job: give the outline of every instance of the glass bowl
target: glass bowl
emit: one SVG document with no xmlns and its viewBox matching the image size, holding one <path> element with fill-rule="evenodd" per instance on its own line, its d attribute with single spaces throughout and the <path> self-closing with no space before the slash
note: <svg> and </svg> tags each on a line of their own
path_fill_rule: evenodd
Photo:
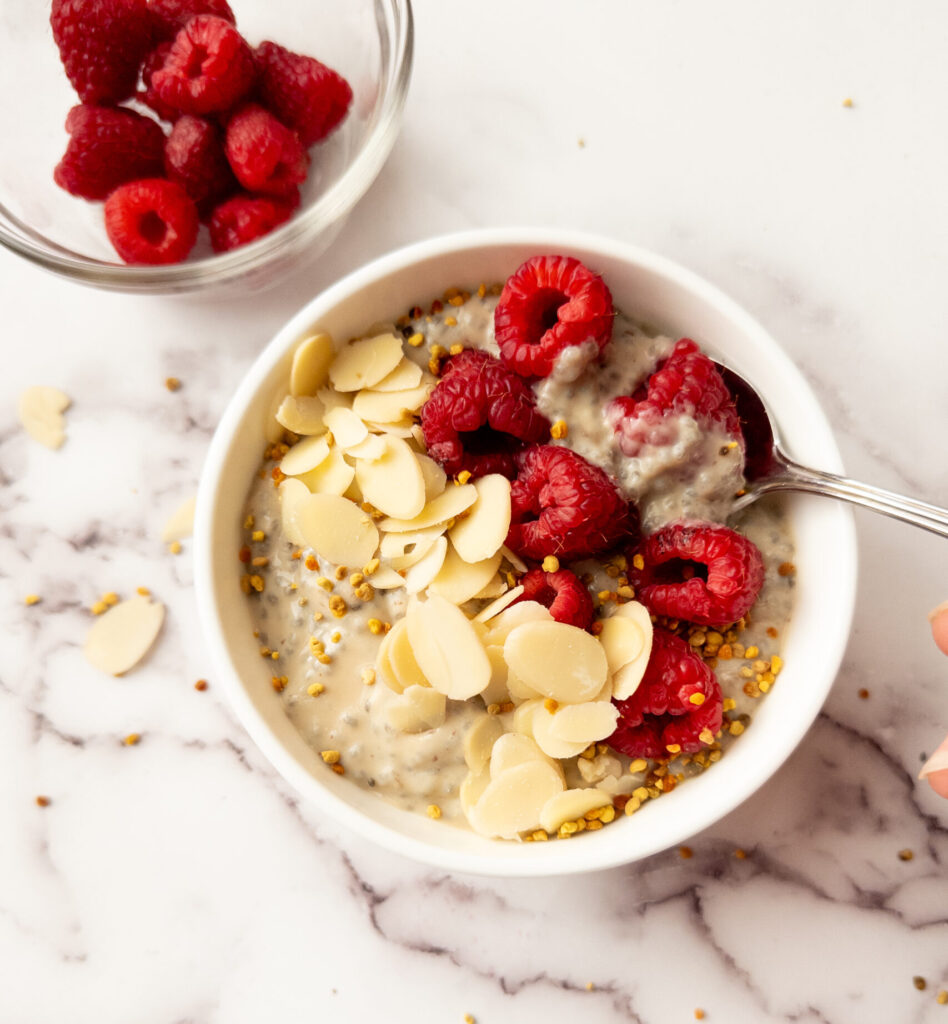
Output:
<svg viewBox="0 0 948 1024">
<path fill-rule="evenodd" d="M 5 0 L 0 7 L 0 35 L 5 43 L 0 82 L 6 96 L 27 97 L 27 102 L 6 102 L 0 109 L 0 136 L 7 141 L 0 156 L 0 244 L 50 271 L 99 288 L 144 293 L 186 292 L 241 281 L 242 287 L 263 287 L 281 277 L 291 263 L 316 257 L 333 241 L 349 211 L 368 189 L 389 154 L 398 131 L 411 73 L 413 25 L 410 0 L 287 0 L 275 5 L 255 0 L 232 0 L 239 29 L 253 47 L 266 38 L 319 59 L 345 76 L 354 90 L 348 118 L 325 142 L 313 148 L 311 173 L 301 190 L 301 206 L 290 221 L 259 240 L 224 254 L 214 254 L 204 232 L 187 263 L 164 266 L 131 266 L 121 263 L 107 239 L 101 205 L 72 196 L 54 184 L 53 171 L 66 147 L 65 115 L 78 100 L 66 77 L 49 25 L 49 4 L 30 0 Z"/>
</svg>

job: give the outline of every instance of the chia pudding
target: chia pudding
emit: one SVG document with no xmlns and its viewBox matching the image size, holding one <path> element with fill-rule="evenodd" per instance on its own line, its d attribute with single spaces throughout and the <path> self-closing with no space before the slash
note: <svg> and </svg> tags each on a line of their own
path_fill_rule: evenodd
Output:
<svg viewBox="0 0 948 1024">
<path fill-rule="evenodd" d="M 464 350 L 479 350 L 500 364 L 494 317 L 501 286 L 460 289 L 365 332 L 363 353 L 335 376 L 370 385 L 334 387 L 326 373 L 348 349 L 323 337 L 304 361 L 299 352 L 278 421 L 284 439 L 270 445 L 246 504 L 243 590 L 249 594 L 266 676 L 301 735 L 331 769 L 396 806 L 495 837 L 531 841 L 593 831 L 639 808 L 720 759 L 730 742 L 749 725 L 754 706 L 776 681 L 782 665 L 778 652 L 793 604 L 793 541 L 780 503 L 765 499 L 729 520 L 730 503 L 743 484 L 743 448 L 730 433 L 685 411 L 670 410 L 629 456 L 623 451 L 612 400 L 642 393 L 675 349 L 675 339 L 651 333 L 629 315 L 616 311 L 605 346 L 588 341 L 563 347 L 547 376 L 527 381 L 537 411 L 550 426 L 542 444 L 564 448 L 605 473 L 622 499 L 636 509 L 644 537 L 680 521 L 726 524 L 759 550 L 763 581 L 751 610 L 734 621 L 712 625 L 647 612 L 630 583 L 640 559 L 633 536 L 592 555 L 523 557 L 504 544 L 504 534 L 482 522 L 509 522 L 510 488 L 498 473 L 478 479 L 463 471 L 450 476 L 428 455 L 419 412 L 447 376 L 444 369 Z M 718 727 L 693 748 L 672 744 L 657 757 L 623 753 L 608 741 L 628 694 L 617 697 L 618 662 L 642 643 L 630 693 L 647 672 L 653 630 L 674 633 L 720 687 Z M 550 605 L 516 596 L 529 571 L 575 576 L 582 583 L 593 611 L 586 631 L 550 616 Z M 543 658 L 545 636 L 576 654 L 573 677 L 601 656 L 583 643 L 607 648 L 594 694 L 573 692 L 575 679 L 557 682 L 547 697 L 543 682 L 515 672 L 516 659 Z M 414 455 L 424 487 L 423 510 L 397 515 L 366 498 L 377 493 L 400 508 L 395 480 L 406 450 Z M 487 673 L 475 693 L 465 690 L 464 670 L 448 665 L 443 683 L 425 677 L 446 651 L 434 648 L 442 632 Z M 322 551 L 307 528 L 350 506 L 362 513 L 351 529 L 332 532 Z M 494 538 L 483 557 L 464 558 L 459 525 L 476 518 L 478 542 L 487 531 Z M 544 815 L 510 806 L 525 789 L 543 794 Z M 356 551 L 359 562 L 335 563 L 326 551 Z M 294 511 L 321 492 L 328 497 L 312 514 Z M 425 514 L 440 504 L 461 509 L 446 518 Z M 565 709 L 578 723 L 553 734 L 550 722 L 566 722 Z M 624 640 L 617 643 L 611 619 L 622 620 Z M 401 410 L 392 396 L 408 395 Z M 473 448 L 475 431 L 461 437 Z"/>
</svg>

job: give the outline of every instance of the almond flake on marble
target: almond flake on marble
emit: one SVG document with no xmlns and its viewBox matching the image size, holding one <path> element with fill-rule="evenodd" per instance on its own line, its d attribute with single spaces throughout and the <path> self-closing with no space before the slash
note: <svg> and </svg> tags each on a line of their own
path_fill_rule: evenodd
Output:
<svg viewBox="0 0 948 1024">
<path fill-rule="evenodd" d="M 336 390 L 342 392 L 352 392 L 371 387 L 381 381 L 393 371 L 404 356 L 401 339 L 392 334 L 381 334 L 374 337 L 357 340 L 345 345 L 336 355 L 329 369 L 329 379 Z"/>
<path fill-rule="evenodd" d="M 538 827 L 540 811 L 550 798 L 563 790 L 563 783 L 555 770 L 545 761 L 530 761 L 511 768 L 491 781 L 475 805 L 472 814 L 472 825 L 482 835 L 512 839 L 521 833 Z"/>
<path fill-rule="evenodd" d="M 164 544 L 190 537 L 193 531 L 196 503 L 196 496 L 192 496 L 179 505 L 175 511 L 166 522 L 162 530 L 161 539 Z"/>
<path fill-rule="evenodd" d="M 473 564 L 466 561 L 459 556 L 453 545 L 449 545 L 443 564 L 437 575 L 428 586 L 430 592 L 439 594 L 456 605 L 461 605 L 470 600 L 496 575 L 501 559 L 499 553 L 480 562 Z"/>
<path fill-rule="evenodd" d="M 311 493 L 306 485 L 301 481 L 294 478 L 287 478 L 281 482 L 278 491 L 280 501 L 282 529 L 288 540 L 293 544 L 299 547 L 305 547 L 307 543 L 300 530 L 297 520 L 297 513 L 305 500 L 309 498 Z"/>
<path fill-rule="evenodd" d="M 447 482 L 447 478 L 444 470 L 436 461 L 424 454 L 418 454 L 417 457 L 422 470 L 425 485 L 426 503 L 430 502 L 444 492 Z"/>
<path fill-rule="evenodd" d="M 554 622 L 553 618 L 548 609 L 537 601 L 521 601 L 503 610 L 492 618 L 489 623 L 489 643 L 503 645 L 514 628 L 529 622 Z"/>
<path fill-rule="evenodd" d="M 279 467 L 281 472 L 288 476 L 299 477 L 319 467 L 330 455 L 330 446 L 325 435 L 306 437 L 291 447 L 281 461 Z"/>
<path fill-rule="evenodd" d="M 326 412 L 324 418 L 325 426 L 332 434 L 336 444 L 344 450 L 349 450 L 366 440 L 369 435 L 369 431 L 360 417 L 349 408 L 342 405 Z"/>
<path fill-rule="evenodd" d="M 305 436 L 325 433 L 323 418 L 325 411 L 325 406 L 319 398 L 312 396 L 302 396 L 298 397 L 287 395 L 283 400 L 276 412 L 276 420 L 288 430 L 301 436 Z"/>
<path fill-rule="evenodd" d="M 467 510 L 476 501 L 477 491 L 470 483 L 459 486 L 451 486 L 435 499 L 427 504 L 419 515 L 410 519 L 405 519 L 390 517 L 381 521 L 380 528 L 386 532 L 413 532 L 446 522 Z"/>
<path fill-rule="evenodd" d="M 59 448 L 65 440 L 65 419 L 63 414 L 71 405 L 71 398 L 59 389 L 46 386 L 35 386 L 26 389 L 20 394 L 18 408 L 20 421 L 29 436 L 46 447 L 54 450 Z"/>
<path fill-rule="evenodd" d="M 512 672 L 529 687 L 541 694 L 562 703 L 578 703 L 589 700 L 599 692 L 609 675 L 605 653 L 596 637 L 577 627 L 554 621 L 525 622 L 512 630 L 504 642 L 505 657 Z"/>
<path fill-rule="evenodd" d="M 567 759 L 577 756 L 588 747 L 589 741 L 572 741 L 563 739 L 552 732 L 555 719 L 566 709 L 562 707 L 554 713 L 550 712 L 543 702 L 539 701 L 529 720 L 532 727 L 534 739 L 542 751 L 552 758 L 557 759 Z"/>
<path fill-rule="evenodd" d="M 381 392 L 366 390 L 359 391 L 353 400 L 352 410 L 364 420 L 384 425 L 391 424 L 398 424 L 420 408 L 429 397 L 431 389 L 427 385 L 401 391 Z M 409 421 L 408 428 L 410 434 L 411 423 Z"/>
<path fill-rule="evenodd" d="M 498 576 L 498 581 L 502 589 L 500 595 L 490 604 L 484 607 L 475 617 L 475 621 L 489 623 L 523 594 L 526 589 L 521 584 L 506 591 L 506 585 Z M 475 597 L 482 598 L 488 598 L 495 595 L 487 592 L 491 589 L 491 583 Z"/>
<path fill-rule="evenodd" d="M 165 610 L 161 603 L 152 601 L 149 596 L 137 595 L 127 600 L 116 604 L 96 619 L 88 633 L 84 647 L 84 655 L 93 666 L 111 675 L 120 676 L 129 671 L 145 657 L 156 639 L 163 623 Z"/>
<path fill-rule="evenodd" d="M 610 701 L 592 701 L 581 704 L 564 705 L 553 715 L 550 730 L 551 736 L 570 742 L 583 743 L 587 746 L 591 743 L 603 740 L 614 732 L 619 716 L 619 709 Z"/>
<path fill-rule="evenodd" d="M 576 820 L 583 817 L 586 813 L 612 804 L 611 797 L 597 789 L 569 789 L 550 798 L 540 811 L 540 826 L 549 833 L 555 833 L 564 822 Z"/>
<path fill-rule="evenodd" d="M 444 695 L 430 688 L 414 685 L 408 687 L 388 704 L 385 714 L 389 725 L 398 731 L 413 734 L 437 728 L 444 724 L 446 713 L 446 699 Z"/>
<path fill-rule="evenodd" d="M 314 396 L 319 389 L 324 387 L 328 379 L 330 367 L 335 357 L 335 347 L 332 339 L 328 334 L 320 333 L 307 338 L 298 345 L 294 353 L 290 373 L 290 396 Z"/>
<path fill-rule="evenodd" d="M 416 387 L 422 382 L 422 368 L 416 363 L 407 358 L 403 357 L 400 363 L 382 380 L 372 386 L 372 390 L 384 392 L 408 390 Z"/>
<path fill-rule="evenodd" d="M 416 455 L 405 441 L 396 437 L 386 436 L 384 440 L 384 452 L 375 460 L 358 460 L 356 467 L 356 477 L 365 500 L 387 516 L 395 518 L 410 519 L 420 514 L 425 506 L 425 488 L 423 474 Z"/>
<path fill-rule="evenodd" d="M 500 474 L 490 474 L 475 480 L 474 485 L 478 495 L 467 517 L 461 520 L 450 530 L 449 535 L 458 553 L 466 562 L 475 563 L 499 553 L 510 527 L 511 515 L 510 482 Z"/>
<path fill-rule="evenodd" d="M 442 567 L 447 551 L 447 540 L 443 536 L 436 539 L 430 550 L 426 552 L 424 556 L 407 570 L 404 577 L 407 594 L 416 594 L 428 587 Z"/>
<path fill-rule="evenodd" d="M 472 819 L 474 807 L 491 781 L 486 765 L 479 772 L 469 771 L 459 787 L 459 798 L 462 810 L 470 823 Z"/>
<path fill-rule="evenodd" d="M 320 493 L 311 495 L 301 502 L 296 514 L 296 521 L 307 546 L 336 565 L 362 566 L 372 558 L 378 546 L 379 537 L 377 529 L 365 512 L 350 500 L 337 495 Z"/>
<path fill-rule="evenodd" d="M 334 447 L 330 449 L 328 457 L 314 469 L 302 474 L 299 478 L 313 493 L 328 494 L 340 496 L 346 493 L 355 478 L 355 469 L 345 459 L 339 450 Z"/>
<path fill-rule="evenodd" d="M 466 700 L 481 692 L 490 680 L 491 670 L 489 659 L 473 626 L 458 608 L 437 595 L 432 595 L 423 603 L 416 601 L 410 605 L 406 617 L 412 649 L 418 664 L 431 686 L 451 699 Z"/>
<path fill-rule="evenodd" d="M 346 449 L 346 453 L 350 458 L 359 459 L 367 459 L 371 460 L 380 458 L 385 451 L 385 435 L 380 436 L 376 434 L 367 434 L 364 440 L 357 444 Z"/>
<path fill-rule="evenodd" d="M 491 778 L 496 779 L 507 770 L 520 764 L 536 761 L 549 762 L 548 758 L 531 738 L 517 733 L 506 733 L 498 737 L 491 750 L 489 765 Z"/>
<path fill-rule="evenodd" d="M 466 730 L 462 743 L 464 758 L 469 769 L 473 772 L 480 772 L 490 761 L 493 747 L 496 742 L 503 734 L 503 728 L 497 717 L 483 713 L 477 717 L 473 724 Z"/>
<path fill-rule="evenodd" d="M 429 688 L 429 683 L 417 662 L 411 646 L 409 634 L 404 619 L 399 619 L 390 631 L 392 639 L 388 647 L 388 658 L 396 679 L 403 691 L 411 687 L 418 687 Z"/>
</svg>

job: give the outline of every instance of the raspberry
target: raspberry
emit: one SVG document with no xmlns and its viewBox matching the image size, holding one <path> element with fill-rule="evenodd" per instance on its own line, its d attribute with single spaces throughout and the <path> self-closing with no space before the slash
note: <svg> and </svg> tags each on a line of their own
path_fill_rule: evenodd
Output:
<svg viewBox="0 0 948 1024">
<path fill-rule="evenodd" d="M 743 448 L 740 423 L 734 403 L 715 364 L 689 339 L 680 339 L 669 356 L 634 395 L 614 399 L 606 411 L 607 418 L 619 435 L 619 445 L 625 455 L 635 458 L 645 445 L 667 445 L 676 442 L 678 434 L 678 417 L 688 415 L 706 429 L 716 429 L 737 439 Z"/>
<path fill-rule="evenodd" d="M 638 516 L 634 508 L 625 501 L 611 478 L 602 470 L 563 446 L 537 445 L 515 456 L 519 472 L 511 487 L 512 518 L 506 544 L 520 555 L 540 560 L 550 554 L 568 558 L 582 557 L 602 553 L 631 535 L 638 536 Z"/>
<path fill-rule="evenodd" d="M 644 568 L 636 569 L 634 555 L 628 571 L 629 579 L 639 599 L 653 613 L 704 625 L 721 626 L 736 622 L 747 613 L 756 600 L 764 579 L 764 567 L 760 552 L 750 540 L 724 526 L 695 520 L 686 520 L 666 525 L 643 540 L 635 551 L 644 563 Z"/>
<path fill-rule="evenodd" d="M 476 477 L 496 472 L 512 479 L 516 471 L 514 456 L 527 443 L 535 442 L 548 435 L 550 424 L 536 408 L 534 395 L 529 387 L 495 358 L 484 352 L 468 349 L 447 361 L 440 381 L 421 410 L 421 422 L 428 454 L 442 465 L 448 474 L 456 475 L 465 469 Z"/>
<path fill-rule="evenodd" d="M 593 356 L 597 356 L 610 339 L 613 319 L 612 297 L 605 283 L 576 259 L 563 256 L 536 256 L 525 262 L 506 282 L 495 311 L 495 334 L 503 362 L 523 377 L 530 379 L 549 376 L 558 355 L 566 348 L 591 343 L 596 346 Z"/>
<path fill-rule="evenodd" d="M 269 198 L 238 195 L 214 209 L 210 221 L 211 244 L 215 252 L 223 252 L 239 247 L 265 235 L 284 222 L 292 215 L 294 206 L 289 202 Z"/>
<path fill-rule="evenodd" d="M 236 26 L 236 20 L 226 0 L 150 0 L 149 7 L 154 27 L 155 38 L 161 40 L 172 40 L 193 16 L 203 14 L 211 14 Z"/>
<path fill-rule="evenodd" d="M 552 573 L 545 572 L 541 569 L 534 569 L 524 575 L 519 582 L 525 589 L 518 601 L 535 601 L 547 607 L 556 621 L 586 629 L 591 625 L 594 617 L 594 606 L 587 589 L 578 576 L 570 570 L 562 569 Z"/>
<path fill-rule="evenodd" d="M 181 186 L 165 179 L 153 178 L 123 184 L 110 194 L 105 204 L 105 223 L 109 238 L 118 253 L 129 264 L 166 264 L 182 261 L 188 255 L 196 240 L 198 231 L 198 215 L 195 205 Z"/>
<path fill-rule="evenodd" d="M 165 139 L 160 126 L 155 121 L 129 110 L 85 104 L 73 107 L 66 118 L 66 130 L 71 135 L 66 151 L 54 171 L 54 179 L 59 186 L 74 195 L 93 200 L 103 199 L 119 185 L 128 181 L 162 174 L 162 155 Z"/>
<path fill-rule="evenodd" d="M 180 30 L 171 45 L 162 67 L 151 75 L 151 88 L 162 103 L 177 111 L 199 115 L 228 110 L 248 93 L 254 84 L 255 72 L 252 51 L 234 27 L 224 18 L 203 14 L 194 17 Z"/>
<path fill-rule="evenodd" d="M 167 178 L 180 184 L 195 202 L 218 199 L 236 190 L 237 184 L 226 158 L 219 130 L 209 121 L 189 115 L 183 115 L 175 124 L 165 143 L 164 150 L 164 167 Z"/>
<path fill-rule="evenodd" d="M 163 102 L 158 96 L 152 84 L 152 78 L 155 72 L 162 68 L 171 50 L 171 41 L 166 41 L 161 43 L 145 57 L 141 71 L 141 76 L 143 87 L 136 95 L 137 99 L 156 113 L 163 120 L 174 122 L 180 116 L 180 112 Z"/>
<path fill-rule="evenodd" d="M 249 191 L 283 197 L 306 179 L 309 161 L 308 155 L 294 132 L 285 126 L 264 108 L 256 104 L 247 104 L 235 113 L 227 124 L 225 144 L 226 156 L 238 180 Z"/>
<path fill-rule="evenodd" d="M 261 101 L 279 120 L 297 132 L 303 145 L 308 147 L 329 135 L 346 115 L 352 99 L 352 91 L 347 81 L 336 72 L 314 58 L 294 53 L 273 42 L 265 41 L 258 46 L 255 52 Z"/>
<path fill-rule="evenodd" d="M 50 18 L 53 35 L 69 80 L 84 103 L 97 104 L 117 103 L 131 96 L 136 86 L 141 62 L 152 44 L 152 23 L 145 0 L 53 0 Z"/>
<path fill-rule="evenodd" d="M 655 628 L 653 635 L 651 654 L 642 681 L 632 696 L 622 701 L 614 701 L 620 713 L 615 732 L 605 741 L 613 748 L 633 758 L 642 757 L 656 759 L 673 757 L 680 753 L 691 754 L 710 744 L 722 725 L 722 692 L 714 673 L 684 640 L 661 628 Z"/>
</svg>

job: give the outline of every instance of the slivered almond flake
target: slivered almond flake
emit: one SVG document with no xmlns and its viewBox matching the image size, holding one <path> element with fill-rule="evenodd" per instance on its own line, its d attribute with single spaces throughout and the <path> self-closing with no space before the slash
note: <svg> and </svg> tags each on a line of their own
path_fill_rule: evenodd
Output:
<svg viewBox="0 0 948 1024">
<path fill-rule="evenodd" d="M 560 715 L 565 713 L 568 706 L 561 707 L 553 714 L 542 701 L 539 701 L 529 721 L 532 728 L 533 737 L 542 751 L 553 759 L 564 759 L 578 756 L 589 745 L 589 741 L 577 741 L 564 739 L 556 735 L 553 730 L 555 724 Z"/>
<path fill-rule="evenodd" d="M 409 533 L 384 533 L 380 545 L 380 555 L 387 560 L 397 569 L 407 567 L 419 559 L 410 560 L 406 565 L 399 564 L 399 558 L 410 557 L 420 550 L 423 555 L 444 532 L 440 525 Z"/>
<path fill-rule="evenodd" d="M 576 820 L 583 817 L 587 812 L 611 805 L 611 796 L 597 789 L 569 789 L 550 798 L 541 809 L 539 821 L 542 828 L 551 833 L 557 831 L 564 822 Z"/>
<path fill-rule="evenodd" d="M 498 574 L 492 577 L 481 591 L 474 595 L 474 600 L 490 600 L 498 598 L 507 593 L 508 589 L 508 583 Z M 477 619 L 481 622 L 486 620 Z"/>
<path fill-rule="evenodd" d="M 473 813 L 474 807 L 491 781 L 486 765 L 479 772 L 469 771 L 459 787 L 459 795 L 462 811 L 470 822 Z"/>
<path fill-rule="evenodd" d="M 71 399 L 62 390 L 46 386 L 34 386 L 23 391 L 19 396 L 18 410 L 20 421 L 29 436 L 50 449 L 58 449 L 65 440 L 65 420 L 63 413 L 71 406 Z"/>
<path fill-rule="evenodd" d="M 615 704 L 608 701 L 592 701 L 579 704 L 562 706 L 554 716 L 550 726 L 550 736 L 570 742 L 580 742 L 586 745 L 604 739 L 612 734 L 617 724 L 619 712 Z"/>
<path fill-rule="evenodd" d="M 446 699 L 444 695 L 430 688 L 415 685 L 405 688 L 404 692 L 389 703 L 386 710 L 386 717 L 389 725 L 396 730 L 407 733 L 420 733 L 443 725 L 446 717 Z"/>
<path fill-rule="evenodd" d="M 419 666 L 431 685 L 451 699 L 466 700 L 482 691 L 491 678 L 491 668 L 489 659 L 473 626 L 458 608 L 437 595 L 432 595 L 423 603 L 416 601 L 410 604 L 406 616 L 412 649 Z"/>
<path fill-rule="evenodd" d="M 608 670 L 605 652 L 597 639 L 578 627 L 554 621 L 535 621 L 522 624 L 513 629 L 504 642 L 505 657 L 512 672 L 538 693 L 562 703 L 579 703 L 590 699 L 599 692 L 607 678 Z"/>
<path fill-rule="evenodd" d="M 425 485 L 425 497 L 426 503 L 430 503 L 433 499 L 437 497 L 445 490 L 447 479 L 445 472 L 441 466 L 427 455 L 419 454 L 417 458 L 422 471 Z"/>
<path fill-rule="evenodd" d="M 335 357 L 335 349 L 332 338 L 328 334 L 320 333 L 306 339 L 298 345 L 294 353 L 290 374 L 290 396 L 312 396 L 326 384 L 330 367 Z"/>
<path fill-rule="evenodd" d="M 319 398 L 310 396 L 294 396 L 288 395 L 282 401 L 275 414 L 277 421 L 286 429 L 302 436 L 321 434 L 325 432 L 323 421 L 325 410 L 324 404 Z"/>
<path fill-rule="evenodd" d="M 193 531 L 196 497 L 192 496 L 180 505 L 166 522 L 162 530 L 161 539 L 163 543 L 169 543 L 176 540 L 180 540 L 191 536 Z"/>
<path fill-rule="evenodd" d="M 463 739 L 463 751 L 466 764 L 472 772 L 478 772 L 489 764 L 495 742 L 503 736 L 503 728 L 496 716 L 490 716 L 485 713 L 478 716 L 475 721 L 467 730 Z"/>
<path fill-rule="evenodd" d="M 512 630 L 522 624 L 535 621 L 552 622 L 553 618 L 548 609 L 537 601 L 521 601 L 503 610 L 492 618 L 489 623 L 489 643 L 503 645 Z"/>
<path fill-rule="evenodd" d="M 358 459 L 376 459 L 385 453 L 385 435 L 380 436 L 376 434 L 367 434 L 364 440 L 346 450 L 346 454 L 351 458 Z"/>
<path fill-rule="evenodd" d="M 507 687 L 508 671 L 503 655 L 503 648 L 496 645 L 486 645 L 485 649 L 491 666 L 491 676 L 489 682 L 480 695 L 486 707 L 495 704 L 499 706 L 510 701 L 510 694 Z M 476 629 L 478 624 L 472 622 Z"/>
<path fill-rule="evenodd" d="M 533 739 L 516 733 L 505 733 L 498 738 L 491 749 L 489 767 L 492 780 L 501 776 L 505 771 L 518 765 L 532 761 L 539 761 L 550 763 L 546 755 L 542 752 Z"/>
<path fill-rule="evenodd" d="M 280 498 L 282 526 L 288 540 L 293 544 L 299 547 L 306 547 L 307 543 L 300 530 L 296 517 L 298 511 L 301 507 L 301 503 L 310 496 L 310 492 L 304 483 L 294 478 L 287 478 L 281 482 L 278 493 Z"/>
<path fill-rule="evenodd" d="M 363 565 L 373 556 L 378 546 L 378 530 L 366 514 L 353 502 L 343 497 L 331 494 L 313 494 L 300 502 L 296 510 L 296 523 L 306 545 L 314 550 L 322 557 L 337 565 Z"/>
<path fill-rule="evenodd" d="M 300 476 L 317 468 L 329 457 L 331 449 L 326 435 L 306 437 L 293 446 L 282 459 L 279 468 L 286 476 Z"/>
<path fill-rule="evenodd" d="M 405 440 L 387 435 L 383 440 L 384 450 L 378 458 L 371 460 L 358 460 L 356 467 L 356 477 L 364 499 L 386 515 L 397 518 L 410 519 L 420 514 L 425 505 L 425 487 L 422 469 L 415 454 Z"/>
<path fill-rule="evenodd" d="M 523 594 L 525 589 L 522 585 L 518 585 L 501 594 L 498 598 L 481 610 L 475 617 L 475 621 L 490 623 L 501 612 L 515 601 Z M 483 596 L 484 592 L 482 590 L 482 594 L 476 596 Z"/>
<path fill-rule="evenodd" d="M 366 419 L 366 425 L 371 433 L 395 436 L 406 440 L 414 437 L 416 426 L 409 415 L 402 419 L 390 422 L 378 422 Z"/>
<path fill-rule="evenodd" d="M 112 675 L 119 676 L 129 671 L 144 658 L 152 646 L 162 626 L 165 610 L 163 605 L 144 595 L 138 595 L 115 605 L 97 618 L 88 632 L 83 651 L 88 661 L 97 668 Z"/>
<path fill-rule="evenodd" d="M 630 642 L 624 649 L 624 653 L 620 655 L 621 648 L 614 634 L 611 640 L 602 639 L 609 629 L 625 629 L 621 626 L 608 626 L 617 621 L 627 621 L 635 624 L 642 636 L 643 643 L 641 648 L 630 661 L 626 661 L 615 670 L 612 678 L 613 696 L 617 699 L 624 700 L 631 696 L 640 684 L 649 660 L 652 646 L 653 626 L 648 610 L 637 601 L 631 601 L 617 607 L 612 617 L 603 621 L 603 630 L 600 637 L 608 657 L 612 656 L 613 664 L 624 659 L 633 646 Z"/>
<path fill-rule="evenodd" d="M 384 378 L 373 386 L 372 390 L 384 392 L 408 390 L 416 387 L 422 382 L 422 370 L 420 366 L 412 361 L 403 357 L 400 363 Z"/>
<path fill-rule="evenodd" d="M 336 495 L 340 496 L 346 493 L 355 478 L 355 469 L 345 459 L 338 449 L 334 447 L 329 450 L 329 455 L 315 468 L 303 474 L 299 478 L 312 492 L 316 493 Z"/>
<path fill-rule="evenodd" d="M 392 334 L 382 334 L 374 337 L 351 342 L 340 350 L 329 368 L 329 379 L 337 391 L 351 392 L 370 387 L 380 382 L 394 370 L 403 357 L 402 340 Z"/>
<path fill-rule="evenodd" d="M 438 538 L 421 559 L 409 568 L 405 574 L 405 584 L 408 594 L 416 594 L 428 587 L 439 572 L 445 560 L 448 544 L 444 536 Z"/>
<path fill-rule="evenodd" d="M 511 516 L 510 481 L 498 474 L 489 474 L 475 481 L 474 486 L 478 495 L 467 517 L 457 523 L 449 532 L 450 539 L 461 558 L 470 563 L 477 563 L 498 553 L 509 531 Z"/>
<path fill-rule="evenodd" d="M 510 727 L 512 731 L 534 738 L 533 722 L 538 709 L 542 707 L 542 699 L 536 698 L 526 701 L 516 707 L 511 718 Z"/>
<path fill-rule="evenodd" d="M 547 762 L 536 760 L 520 764 L 508 770 L 490 782 L 473 808 L 470 820 L 475 830 L 484 835 L 512 839 L 520 833 L 538 827 L 541 809 L 552 797 L 563 790 L 563 783 L 556 771 Z"/>
<path fill-rule="evenodd" d="M 411 647 L 409 635 L 403 619 L 399 619 L 389 633 L 391 640 L 387 647 L 388 659 L 395 677 L 402 690 L 412 687 L 429 687 L 429 683 L 417 662 Z"/>
<path fill-rule="evenodd" d="M 408 519 L 389 517 L 380 522 L 380 528 L 386 532 L 413 532 L 445 522 L 467 510 L 476 501 L 477 491 L 472 484 L 448 488 L 440 495 L 426 505 L 418 516 Z"/>
<path fill-rule="evenodd" d="M 365 420 L 384 425 L 398 423 L 419 409 L 427 399 L 431 390 L 429 386 L 424 385 L 402 391 L 381 392 L 366 390 L 359 391 L 353 400 L 353 411 Z M 406 425 L 410 436 L 411 430 L 411 420 Z"/>
<path fill-rule="evenodd" d="M 369 432 L 362 419 L 349 408 L 342 405 L 327 412 L 324 417 L 325 426 L 330 431 L 339 447 L 345 450 L 351 449 L 367 439 Z"/>
<path fill-rule="evenodd" d="M 429 592 L 439 594 L 456 605 L 460 605 L 473 598 L 496 574 L 501 559 L 498 553 L 475 564 L 468 563 L 459 556 L 453 545 L 449 545 L 442 567 L 429 585 Z"/>
<path fill-rule="evenodd" d="M 371 576 L 371 586 L 376 590 L 387 590 L 399 588 L 405 585 L 405 579 L 397 572 L 389 566 L 382 566 Z"/>
</svg>

